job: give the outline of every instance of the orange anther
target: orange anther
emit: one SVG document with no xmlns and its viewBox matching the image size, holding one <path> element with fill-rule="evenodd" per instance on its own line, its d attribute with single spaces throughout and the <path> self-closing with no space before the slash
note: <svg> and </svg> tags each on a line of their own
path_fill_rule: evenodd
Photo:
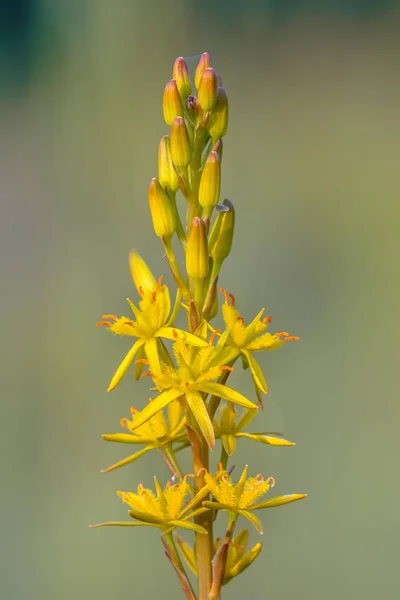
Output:
<svg viewBox="0 0 400 600">
<path fill-rule="evenodd" d="M 130 408 L 130 413 L 133 414 L 137 412 L 138 412 L 138 408 L 137 410 L 136 407 L 132 406 Z"/>
<path fill-rule="evenodd" d="M 173 333 L 173 335 L 174 339 L 178 339 L 178 337 L 179 337 L 177 332 L 174 328 Z"/>
<path fill-rule="evenodd" d="M 267 316 L 263 318 L 263 321 L 267 323 L 268 323 L 272 322 L 272 318 L 269 316 Z"/>
<path fill-rule="evenodd" d="M 229 295 L 227 291 L 225 289 L 221 288 L 220 290 L 221 294 L 222 292 L 225 298 L 225 302 L 228 304 L 229 304 Z"/>
<path fill-rule="evenodd" d="M 229 293 L 228 295 L 231 300 L 232 307 L 236 306 L 235 305 L 235 298 L 233 294 Z"/>
<path fill-rule="evenodd" d="M 157 281 L 158 291 L 161 291 L 162 283 L 163 275 L 161 275 L 158 279 Z"/>
<path fill-rule="evenodd" d="M 214 340 L 217 335 L 221 330 L 220 329 L 216 329 L 211 335 L 210 338 L 209 343 L 212 344 Z"/>
<path fill-rule="evenodd" d="M 141 376 L 142 378 L 146 376 L 154 377 L 153 376 L 154 374 L 150 371 L 145 371 L 147 372 L 143 372 Z"/>
<path fill-rule="evenodd" d="M 287 332 L 279 332 L 274 334 L 275 337 L 286 337 L 290 334 Z"/>
<path fill-rule="evenodd" d="M 151 299 L 153 304 L 154 303 L 156 302 L 157 294 L 155 290 L 152 294 Z"/>
<path fill-rule="evenodd" d="M 122 324 L 127 325 L 128 325 L 132 327 L 134 326 L 134 323 L 131 321 L 126 321 Z"/>
<path fill-rule="evenodd" d="M 269 478 L 265 481 L 268 483 L 269 483 L 270 487 L 274 487 L 276 482 L 274 477 L 267 477 Z"/>
<path fill-rule="evenodd" d="M 149 363 L 148 359 L 142 358 L 135 360 L 135 364 L 139 364 L 139 363 L 143 364 L 148 365 Z"/>
<path fill-rule="evenodd" d="M 297 341 L 301 339 L 297 336 L 289 336 L 285 338 L 287 339 L 282 340 L 286 342 L 289 341 Z"/>
<path fill-rule="evenodd" d="M 118 320 L 118 317 L 116 315 L 112 314 L 106 314 L 101 316 L 103 317 L 101 318 L 106 319 L 112 319 L 116 321 Z"/>
<path fill-rule="evenodd" d="M 237 321 L 240 321 L 243 325 L 244 323 L 244 319 L 242 317 L 238 316 L 237 319 Z"/>
<path fill-rule="evenodd" d="M 122 428 L 126 428 L 127 426 L 128 419 L 124 418 L 121 418 L 120 420 L 120 424 Z"/>
<path fill-rule="evenodd" d="M 102 321 L 97 323 L 96 322 L 96 327 L 103 326 L 110 326 L 111 328 L 112 324 L 112 323 L 108 321 Z"/>
<path fill-rule="evenodd" d="M 234 368 L 230 366 L 224 365 L 226 366 L 221 366 L 220 369 L 222 371 L 226 371 L 233 372 L 234 370 Z"/>
<path fill-rule="evenodd" d="M 139 293 L 142 298 L 144 297 L 144 291 L 142 287 L 140 286 L 138 289 Z"/>
</svg>

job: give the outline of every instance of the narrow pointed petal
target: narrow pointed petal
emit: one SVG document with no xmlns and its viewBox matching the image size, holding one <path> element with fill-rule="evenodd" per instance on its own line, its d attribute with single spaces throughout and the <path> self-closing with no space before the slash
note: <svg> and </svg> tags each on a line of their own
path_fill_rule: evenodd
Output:
<svg viewBox="0 0 400 600">
<path fill-rule="evenodd" d="M 254 514 L 246 510 L 238 510 L 237 512 L 244 517 L 250 521 L 250 522 L 255 528 L 258 533 L 262 535 L 263 534 L 263 530 L 261 522 Z"/>
<path fill-rule="evenodd" d="M 243 572 L 247 568 L 251 565 L 261 552 L 262 547 L 262 543 L 258 542 L 254 547 L 239 560 L 234 567 L 232 567 L 227 575 L 224 579 L 224 584 L 226 584 L 229 580 Z"/>
<path fill-rule="evenodd" d="M 197 567 L 195 555 L 194 551 L 188 543 L 175 532 L 174 537 L 176 543 L 187 565 L 196 577 L 197 575 Z"/>
<path fill-rule="evenodd" d="M 107 391 L 112 391 L 116 387 L 128 370 L 131 364 L 134 359 L 137 352 L 144 342 L 140 339 L 135 342 L 135 343 L 129 351 L 119 366 L 111 381 Z"/>
<path fill-rule="evenodd" d="M 91 528 L 97 528 L 110 526 L 129 527 L 151 526 L 155 527 L 159 527 L 158 525 L 150 523 L 138 522 L 132 522 L 117 521 L 113 522 L 105 522 L 88 526 Z"/>
<path fill-rule="evenodd" d="M 147 446 L 141 450 L 116 463 L 105 469 L 100 472 L 104 473 L 108 473 L 119 468 L 131 463 L 137 460 L 142 457 L 142 456 L 154 448 Z"/>
<path fill-rule="evenodd" d="M 173 525 L 175 527 L 182 527 L 182 528 L 197 532 L 197 533 L 208 534 L 207 530 L 203 527 L 197 524 L 185 521 L 179 520 L 171 520 L 170 522 L 169 520 L 169 525 Z"/>
<path fill-rule="evenodd" d="M 179 520 L 186 521 L 199 515 L 204 513 L 208 511 L 209 510 L 205 507 L 201 507 L 186 515 L 185 516 L 180 518 Z"/>
<path fill-rule="evenodd" d="M 249 409 L 257 409 L 257 405 L 249 400 L 244 396 L 235 390 L 231 388 L 224 385 L 212 382 L 203 382 L 197 386 L 198 390 L 206 393 L 211 394 Z"/>
<path fill-rule="evenodd" d="M 154 438 L 144 438 L 131 434 L 117 433 L 112 434 L 102 434 L 102 438 L 106 441 L 113 442 L 117 442 L 127 444 L 146 444 L 154 441 Z"/>
<path fill-rule="evenodd" d="M 197 347 L 204 347 L 208 345 L 208 343 L 195 335 L 176 328 L 170 327 L 163 327 L 159 329 L 155 335 L 156 337 L 160 337 L 168 339 L 175 341 L 177 338 L 187 343 Z"/>
<path fill-rule="evenodd" d="M 139 511 L 131 508 L 128 512 L 131 517 L 139 521 L 146 523 L 151 523 L 161 525 L 165 525 L 165 520 L 157 516 L 150 513 L 146 512 Z"/>
<path fill-rule="evenodd" d="M 187 403 L 197 422 L 205 438 L 207 443 L 211 450 L 215 448 L 215 435 L 212 423 L 201 395 L 196 391 L 187 391 L 185 395 Z"/>
<path fill-rule="evenodd" d="M 218 510 L 228 510 L 228 511 L 232 510 L 232 506 L 228 504 L 224 504 L 212 501 L 205 501 L 201 504 L 206 507 L 211 509 Z"/>
<path fill-rule="evenodd" d="M 253 420 L 257 413 L 255 410 L 246 410 L 248 411 L 244 412 L 242 416 L 237 425 L 237 431 L 240 431 L 249 425 L 252 420 Z"/>
<path fill-rule="evenodd" d="M 285 439 L 281 437 L 270 435 L 242 433 L 238 433 L 237 435 L 238 439 L 240 437 L 250 439 L 257 442 L 263 443 L 268 445 L 275 446 L 286 447 L 295 446 L 295 443 Z"/>
<path fill-rule="evenodd" d="M 256 385 L 265 395 L 268 391 L 267 383 L 263 374 L 260 366 L 253 356 L 252 353 L 246 350 L 242 350 L 248 362 L 254 381 Z"/>
<path fill-rule="evenodd" d="M 132 430 L 136 429 L 142 425 L 150 419 L 161 410 L 171 402 L 181 395 L 180 391 L 173 388 L 162 393 L 157 397 L 150 402 L 140 413 L 138 417 L 135 421 L 133 427 L 132 425 Z"/>
<path fill-rule="evenodd" d="M 221 436 L 221 441 L 226 452 L 228 456 L 232 456 L 236 449 L 236 438 L 234 435 L 230 434 L 224 435 L 226 434 L 222 435 Z"/>
<path fill-rule="evenodd" d="M 153 337 L 146 341 L 144 348 L 146 356 L 149 362 L 149 370 L 157 375 L 161 372 L 161 368 L 156 338 Z"/>
<path fill-rule="evenodd" d="M 284 495 L 274 497 L 270 499 L 253 505 L 249 507 L 252 510 L 275 507 L 283 505 L 297 501 L 306 498 L 308 494 L 290 494 Z"/>
</svg>

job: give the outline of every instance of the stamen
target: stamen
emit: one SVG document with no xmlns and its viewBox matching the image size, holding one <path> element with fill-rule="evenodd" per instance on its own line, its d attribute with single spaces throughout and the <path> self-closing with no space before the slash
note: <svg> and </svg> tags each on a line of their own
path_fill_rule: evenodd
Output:
<svg viewBox="0 0 400 600">
<path fill-rule="evenodd" d="M 265 479 L 266 478 L 262 475 L 264 474 L 258 473 L 256 476 L 256 478 L 261 480 L 263 483 Z"/>
<path fill-rule="evenodd" d="M 267 316 L 263 318 L 263 321 L 267 323 L 271 323 L 272 321 L 272 317 L 268 316 Z"/>
<path fill-rule="evenodd" d="M 211 334 L 210 338 L 209 343 L 212 344 L 215 338 L 221 330 L 222 329 L 217 329 Z"/>
<path fill-rule="evenodd" d="M 101 318 L 106 319 L 111 319 L 117 321 L 118 319 L 118 317 L 116 315 L 112 314 L 106 314 L 101 316 L 103 317 Z"/>
<path fill-rule="evenodd" d="M 233 294 L 229 293 L 228 295 L 231 300 L 232 306 L 233 307 L 235 307 L 235 302 L 236 304 L 235 298 Z"/>
<path fill-rule="evenodd" d="M 177 340 L 179 336 L 178 335 L 177 331 L 174 329 L 173 332 L 173 336 L 175 340 Z"/>
<path fill-rule="evenodd" d="M 102 321 L 97 323 L 96 322 L 96 327 L 103 326 L 107 326 L 111 327 L 112 325 L 112 323 L 108 321 Z"/>
<path fill-rule="evenodd" d="M 190 474 L 186 474 L 183 479 L 186 482 L 189 477 L 192 478 L 196 477 L 195 476 L 194 474 L 188 473 Z"/>
<path fill-rule="evenodd" d="M 301 339 L 297 336 L 287 336 L 289 337 L 285 337 L 287 338 L 283 340 L 284 342 L 291 341 L 297 341 Z"/>
<path fill-rule="evenodd" d="M 224 295 L 225 299 L 225 303 L 228 304 L 229 304 L 229 295 L 227 291 L 225 289 L 221 288 L 220 291 Z"/>
<path fill-rule="evenodd" d="M 126 418 L 121 418 L 120 421 L 120 426 L 125 429 L 127 428 L 128 419 Z"/>
<path fill-rule="evenodd" d="M 234 370 L 234 368 L 230 366 L 226 365 L 225 366 L 221 366 L 220 369 L 222 371 L 226 371 L 233 372 Z"/>
<path fill-rule="evenodd" d="M 145 371 L 147 372 L 143 372 L 141 376 L 141 378 L 148 376 L 152 377 L 155 375 L 150 371 Z"/>
<path fill-rule="evenodd" d="M 130 413 L 133 414 L 137 412 L 139 412 L 137 408 L 136 410 L 136 407 L 132 406 L 130 408 Z"/>
<path fill-rule="evenodd" d="M 126 321 L 122 324 L 126 325 L 130 325 L 128 326 L 134 327 L 134 323 L 131 321 Z"/>
<path fill-rule="evenodd" d="M 242 317 L 238 316 L 237 319 L 237 321 L 240 321 L 243 325 L 244 323 L 244 319 Z"/>
<path fill-rule="evenodd" d="M 275 337 L 286 337 L 290 334 L 287 332 L 279 332 L 274 334 Z"/>
<path fill-rule="evenodd" d="M 266 483 L 270 483 L 269 484 L 271 488 L 274 487 L 276 482 L 274 477 L 268 477 L 268 480 L 267 478 Z"/>
<path fill-rule="evenodd" d="M 137 364 L 141 363 L 146 365 L 150 364 L 149 363 L 148 359 L 142 358 L 135 360 L 135 364 Z"/>
<path fill-rule="evenodd" d="M 158 289 L 158 291 L 161 291 L 162 283 L 163 275 L 161 275 L 158 279 L 157 283 Z"/>
<path fill-rule="evenodd" d="M 144 295 L 144 291 L 142 287 L 140 286 L 138 290 L 141 297 L 143 298 L 145 294 Z"/>
</svg>

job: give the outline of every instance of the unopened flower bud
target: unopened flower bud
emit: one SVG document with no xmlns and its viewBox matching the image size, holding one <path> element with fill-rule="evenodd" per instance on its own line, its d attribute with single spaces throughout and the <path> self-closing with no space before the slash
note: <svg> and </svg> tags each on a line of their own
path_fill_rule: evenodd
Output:
<svg viewBox="0 0 400 600">
<path fill-rule="evenodd" d="M 219 87 L 217 91 L 217 98 L 216 103 L 210 115 L 208 126 L 208 130 L 214 142 L 226 135 L 228 124 L 228 117 L 229 111 L 227 94 L 223 87 Z"/>
<path fill-rule="evenodd" d="M 250 566 L 258 556 L 260 554 L 262 547 L 262 543 L 258 542 L 255 546 L 238 561 L 226 574 L 224 581 L 225 584 L 232 578 L 237 576 Z"/>
<path fill-rule="evenodd" d="M 164 118 L 167 124 L 167 125 L 171 125 L 174 120 L 177 116 L 183 116 L 184 112 L 182 101 L 179 93 L 176 81 L 172 79 L 166 84 L 163 97 L 163 110 Z"/>
<path fill-rule="evenodd" d="M 217 98 L 217 78 L 215 70 L 211 68 L 206 68 L 201 77 L 198 88 L 198 99 L 203 110 L 208 111 L 212 110 L 215 105 Z"/>
<path fill-rule="evenodd" d="M 157 179 L 153 178 L 150 183 L 148 190 L 148 199 L 154 228 L 156 235 L 160 237 L 170 238 L 176 230 L 176 218 L 174 209 L 169 198 Z"/>
<path fill-rule="evenodd" d="M 159 180 L 162 186 L 170 191 L 175 192 L 179 189 L 179 176 L 176 171 L 172 161 L 170 136 L 166 135 L 161 138 L 158 151 L 158 164 Z"/>
<path fill-rule="evenodd" d="M 171 153 L 173 162 L 178 169 L 186 168 L 189 164 L 191 159 L 191 148 L 187 128 L 184 119 L 179 116 L 174 119 L 171 128 Z"/>
<path fill-rule="evenodd" d="M 199 88 L 199 84 L 204 70 L 211 67 L 211 58 L 209 54 L 207 53 L 203 53 L 200 58 L 200 60 L 195 73 L 195 84 L 196 88 Z"/>
<path fill-rule="evenodd" d="M 218 203 L 220 191 L 220 158 L 218 153 L 214 151 L 211 151 L 204 166 L 200 180 L 199 191 L 199 204 L 203 207 L 205 215 L 211 215 L 213 209 Z"/>
<path fill-rule="evenodd" d="M 223 211 L 220 211 L 211 231 L 210 235 L 209 244 L 210 254 L 215 264 L 221 264 L 228 256 L 231 250 L 233 238 L 235 222 L 235 212 L 233 204 L 229 199 L 225 199 L 221 206 L 227 209 Z"/>
<path fill-rule="evenodd" d="M 178 57 L 175 62 L 173 68 L 173 77 L 176 81 L 177 86 L 181 97 L 183 101 L 191 94 L 191 86 L 189 78 L 187 65 L 185 59 L 182 57 Z"/>
<path fill-rule="evenodd" d="M 145 262 L 136 251 L 132 251 L 129 256 L 129 264 L 132 277 L 135 285 L 139 293 L 142 291 L 152 293 L 157 287 L 157 283 L 151 271 Z"/>
<path fill-rule="evenodd" d="M 191 224 L 188 236 L 186 250 L 186 267 L 189 277 L 196 279 L 203 279 L 207 276 L 209 267 L 209 259 L 207 237 L 205 225 L 201 218 L 195 217 Z"/>
</svg>

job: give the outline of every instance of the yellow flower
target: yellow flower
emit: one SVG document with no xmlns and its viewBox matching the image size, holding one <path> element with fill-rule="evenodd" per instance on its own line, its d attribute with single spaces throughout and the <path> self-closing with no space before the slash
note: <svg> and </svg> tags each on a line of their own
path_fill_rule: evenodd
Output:
<svg viewBox="0 0 400 600">
<path fill-rule="evenodd" d="M 186 433 L 184 429 L 185 420 L 183 414 L 182 407 L 178 401 L 172 401 L 168 406 L 167 417 L 162 410 L 155 414 L 152 419 L 135 429 L 135 424 L 141 417 L 141 412 L 131 406 L 131 419 L 123 418 L 120 422 L 122 427 L 130 432 L 126 433 L 103 434 L 103 440 L 128 444 L 144 445 L 144 448 L 107 468 L 102 472 L 108 472 L 131 463 L 135 461 L 148 452 L 154 449 L 160 449 L 169 461 L 173 456 L 172 445 L 176 442 L 181 442 L 186 439 Z"/>
<path fill-rule="evenodd" d="M 236 438 L 246 438 L 258 442 L 273 446 L 294 446 L 295 443 L 285 439 L 282 435 L 274 432 L 267 432 L 249 433 L 241 431 L 251 422 L 255 415 L 255 411 L 251 410 L 245 411 L 241 417 L 237 413 L 232 405 L 221 407 L 219 421 L 215 420 L 213 422 L 216 439 L 220 439 L 227 454 L 230 456 L 236 451 Z"/>
<path fill-rule="evenodd" d="M 195 346 L 207 346 L 206 342 L 191 333 L 172 327 L 169 320 L 171 305 L 168 287 L 161 283 L 162 275 L 156 283 L 145 263 L 142 261 L 140 274 L 145 272 L 144 285 L 140 285 L 140 279 L 132 266 L 137 264 L 137 256 L 133 252 L 130 257 L 131 263 L 131 269 L 134 280 L 142 299 L 138 307 L 129 299 L 127 299 L 134 316 L 134 320 L 128 317 L 123 316 L 119 318 L 113 314 L 103 315 L 103 321 L 96 324 L 100 326 L 107 326 L 109 330 L 116 334 L 138 338 L 119 366 L 108 387 L 109 392 L 116 387 L 128 370 L 137 353 L 142 349 L 149 362 L 153 372 L 160 372 L 159 352 L 162 338 L 173 340 L 179 338 Z M 146 267 L 146 271 L 144 271 L 143 263 Z"/>
<path fill-rule="evenodd" d="M 118 496 L 130 507 L 128 513 L 135 521 L 104 522 L 91 527 L 114 526 L 149 526 L 161 529 L 165 533 L 172 531 L 176 527 L 180 527 L 200 533 L 208 533 L 203 527 L 189 520 L 207 511 L 206 507 L 195 508 L 206 494 L 202 490 L 193 498 L 186 502 L 188 495 L 190 498 L 190 487 L 186 476 L 182 482 L 172 485 L 169 481 L 163 491 L 156 477 L 154 477 L 156 493 L 149 489 L 144 488 L 142 484 L 138 485 L 137 493 L 117 491 Z"/>
<path fill-rule="evenodd" d="M 208 473 L 204 475 L 206 486 L 217 501 L 204 501 L 203 506 L 219 510 L 223 510 L 243 516 L 250 521 L 257 531 L 261 534 L 263 533 L 261 522 L 258 518 L 252 511 L 264 508 L 268 508 L 283 505 L 306 497 L 306 494 L 293 494 L 282 496 L 278 496 L 266 501 L 261 502 L 257 502 L 267 491 L 276 484 L 273 476 L 266 479 L 260 474 L 255 477 L 247 478 L 247 472 L 248 468 L 246 464 L 238 483 L 234 485 L 228 471 L 219 477 L 215 477 Z"/>
<path fill-rule="evenodd" d="M 291 336 L 286 332 L 281 332 L 273 334 L 265 332 L 267 325 L 272 319 L 268 316 L 263 318 L 264 308 L 260 311 L 249 325 L 245 326 L 244 321 L 240 314 L 235 308 L 235 299 L 233 295 L 228 293 L 222 289 L 225 298 L 225 302 L 222 306 L 222 315 L 226 325 L 226 330 L 222 337 L 225 343 L 226 361 L 230 362 L 242 355 L 245 367 L 249 366 L 256 389 L 264 393 L 268 391 L 267 384 L 259 364 L 252 354 L 257 351 L 267 350 L 271 350 L 282 346 L 284 342 L 298 340 L 298 336 Z"/>
<path fill-rule="evenodd" d="M 193 414 L 210 448 L 213 449 L 215 444 L 215 436 L 213 426 L 206 407 L 202 394 L 214 394 L 221 398 L 249 409 L 256 410 L 257 406 L 241 394 L 229 387 L 213 381 L 219 377 L 224 370 L 234 370 L 230 367 L 215 365 L 218 353 L 211 343 L 203 348 L 191 347 L 178 338 L 174 345 L 174 352 L 178 366 L 178 370 L 163 364 L 160 374 L 149 372 L 157 387 L 162 393 L 153 400 L 143 411 L 133 427 L 134 430 L 150 419 L 159 411 L 178 397 L 184 397 L 190 410 Z M 215 366 L 210 366 L 212 362 Z"/>
</svg>

